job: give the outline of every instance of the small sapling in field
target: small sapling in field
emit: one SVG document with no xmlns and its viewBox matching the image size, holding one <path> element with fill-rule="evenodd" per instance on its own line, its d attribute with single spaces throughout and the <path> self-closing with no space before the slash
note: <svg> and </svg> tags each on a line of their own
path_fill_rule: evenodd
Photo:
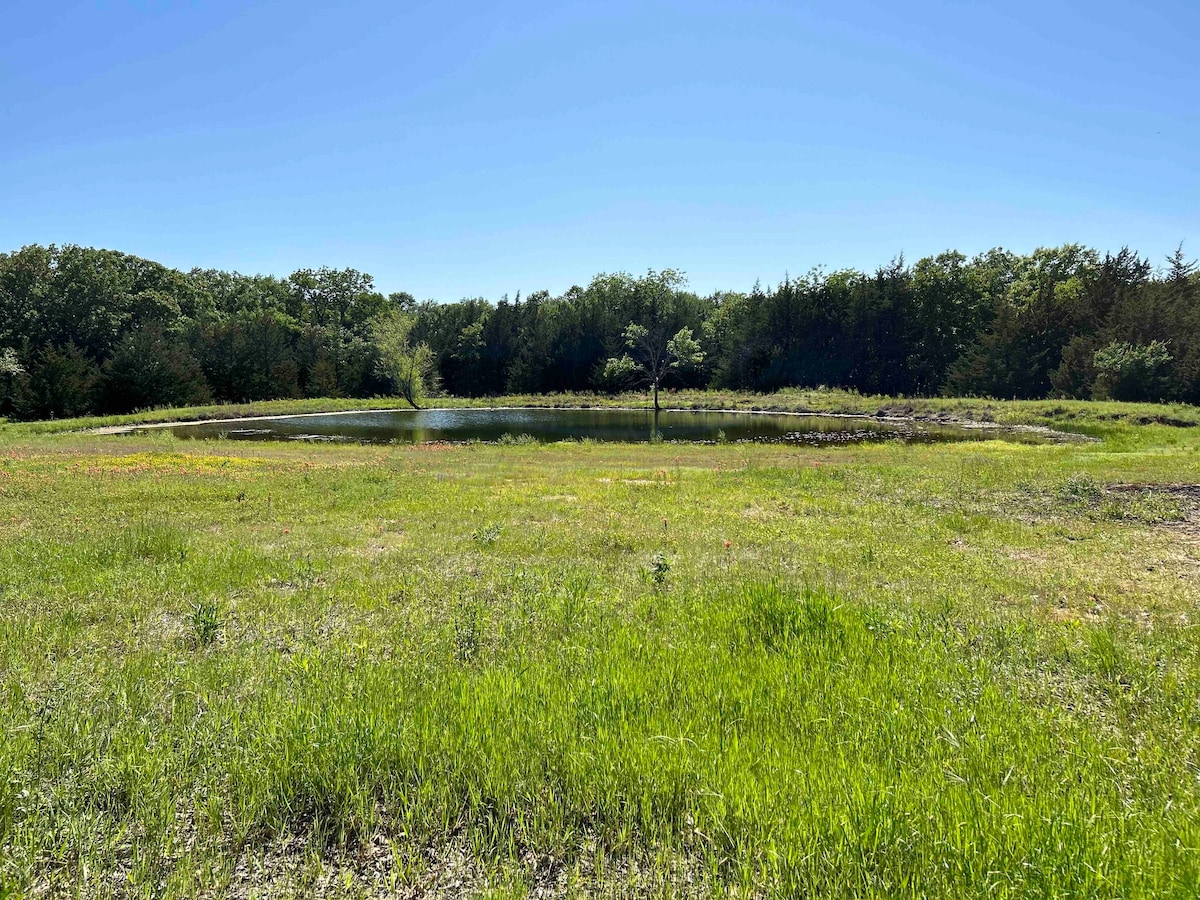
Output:
<svg viewBox="0 0 1200 900">
<path fill-rule="evenodd" d="M 660 588 L 664 586 L 671 570 L 671 563 L 663 553 L 660 551 L 654 554 L 647 570 L 650 577 L 656 587 Z"/>
</svg>

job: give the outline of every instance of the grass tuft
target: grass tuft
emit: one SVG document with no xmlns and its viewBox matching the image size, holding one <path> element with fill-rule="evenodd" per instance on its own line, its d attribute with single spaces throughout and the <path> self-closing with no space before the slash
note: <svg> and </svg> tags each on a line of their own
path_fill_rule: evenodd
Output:
<svg viewBox="0 0 1200 900">
<path fill-rule="evenodd" d="M 195 647 L 208 647 L 215 643 L 220 635 L 223 625 L 223 617 L 221 609 L 215 601 L 209 600 L 202 600 L 191 606 L 188 621 L 190 629 L 190 635 Z"/>
<path fill-rule="evenodd" d="M 798 641 L 814 641 L 834 643 L 842 636 L 842 625 L 834 598 L 823 588 L 813 588 L 807 585 L 798 591 L 784 588 L 775 582 L 759 582 L 747 586 L 744 591 L 741 632 L 745 642 L 751 647 L 760 647 L 772 652 L 782 652 Z"/>
<path fill-rule="evenodd" d="M 109 557 L 121 561 L 144 561 L 166 563 L 181 563 L 187 559 L 189 551 L 189 541 L 185 532 L 177 527 L 163 523 L 142 520 L 133 526 L 123 527 L 110 549 Z"/>
</svg>

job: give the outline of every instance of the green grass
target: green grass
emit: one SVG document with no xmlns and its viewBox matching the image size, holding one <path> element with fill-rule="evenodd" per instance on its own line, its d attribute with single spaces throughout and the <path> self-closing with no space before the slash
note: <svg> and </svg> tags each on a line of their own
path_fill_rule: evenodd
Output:
<svg viewBox="0 0 1200 900">
<path fill-rule="evenodd" d="M 1167 486 L 1200 481 L 1200 429 L 1162 424 L 1195 421 L 1195 409 L 1124 405 L 893 400 L 792 391 L 769 397 L 678 395 L 681 404 L 900 411 L 1079 427 L 1102 439 L 1095 443 L 836 447 L 536 444 L 408 447 L 180 441 L 165 433 L 107 436 L 68 432 L 82 423 L 3 426 L 0 445 L 0 896 L 373 896 L 433 889 L 491 895 L 941 896 L 1196 896 L 1200 891 L 1200 661 L 1194 628 L 1200 589 L 1200 500 Z"/>
</svg>

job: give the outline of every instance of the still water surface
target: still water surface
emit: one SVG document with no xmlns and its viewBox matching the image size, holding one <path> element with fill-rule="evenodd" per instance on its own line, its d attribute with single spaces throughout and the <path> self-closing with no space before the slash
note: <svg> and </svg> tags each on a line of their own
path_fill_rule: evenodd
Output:
<svg viewBox="0 0 1200 900">
<path fill-rule="evenodd" d="M 848 417 L 695 411 L 661 411 L 656 424 L 652 410 L 602 409 L 474 409 L 377 411 L 264 418 L 231 422 L 210 422 L 173 426 L 173 434 L 185 438 L 224 438 L 251 440 L 290 440 L 398 443 L 493 441 L 526 435 L 540 442 L 587 439 L 609 442 L 648 442 L 657 433 L 666 441 L 707 442 L 727 440 L 819 445 L 889 441 L 924 443 L 998 439 L 1036 443 L 1045 439 L 1030 433 Z"/>
</svg>

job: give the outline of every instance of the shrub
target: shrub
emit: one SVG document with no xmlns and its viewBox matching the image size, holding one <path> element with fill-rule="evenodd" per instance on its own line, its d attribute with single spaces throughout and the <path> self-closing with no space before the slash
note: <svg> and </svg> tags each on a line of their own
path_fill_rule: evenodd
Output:
<svg viewBox="0 0 1200 900">
<path fill-rule="evenodd" d="M 1093 358 L 1097 374 L 1093 392 L 1096 398 L 1126 401 L 1145 401 L 1162 399 L 1167 390 L 1167 372 L 1172 357 L 1163 341 L 1152 341 L 1148 346 L 1114 342 L 1096 351 Z"/>
</svg>

